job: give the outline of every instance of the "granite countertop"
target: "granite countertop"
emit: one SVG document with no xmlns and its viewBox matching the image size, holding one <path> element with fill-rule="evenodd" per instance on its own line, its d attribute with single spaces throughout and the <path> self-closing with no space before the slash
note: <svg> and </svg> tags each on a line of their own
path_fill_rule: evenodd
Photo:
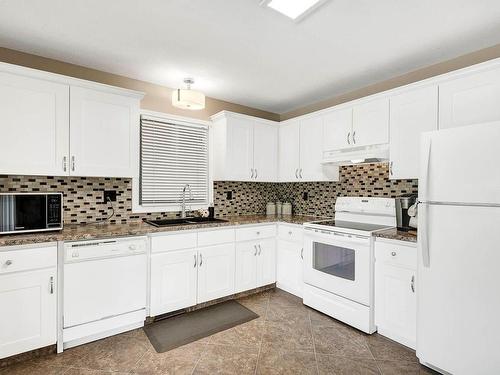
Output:
<svg viewBox="0 0 500 375">
<path fill-rule="evenodd" d="M 175 225 L 167 227 L 158 228 L 143 222 L 137 222 L 125 224 L 97 224 L 75 225 L 66 225 L 62 231 L 32 233 L 26 234 L 0 235 L 0 246 L 7 246 L 62 241 L 71 241 L 97 239 L 113 237 L 147 235 L 145 234 L 186 230 L 190 230 L 241 225 L 280 222 L 303 225 L 302 223 L 322 219 L 314 216 L 287 215 L 281 216 L 251 215 L 239 215 L 241 216 L 220 217 L 228 222 L 221 222 L 181 225 Z"/>
<path fill-rule="evenodd" d="M 374 232 L 373 235 L 376 237 L 395 240 L 417 243 L 417 231 L 415 230 L 409 231 L 405 231 L 397 230 L 397 228 L 390 228 L 392 229 L 383 230 Z"/>
</svg>

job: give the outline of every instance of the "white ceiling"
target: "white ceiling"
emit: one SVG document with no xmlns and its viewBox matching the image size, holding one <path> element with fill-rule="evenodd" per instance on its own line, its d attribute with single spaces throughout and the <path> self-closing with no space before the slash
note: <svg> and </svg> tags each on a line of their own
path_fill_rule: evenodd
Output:
<svg viewBox="0 0 500 375">
<path fill-rule="evenodd" d="M 0 0 L 0 46 L 11 48 L 172 87 L 180 86 L 185 75 L 196 79 L 195 87 L 210 96 L 278 113 L 284 112 L 473 51 L 500 43 L 500 0 L 331 0 L 298 24 L 270 9 L 259 5 L 260 0 Z"/>
</svg>

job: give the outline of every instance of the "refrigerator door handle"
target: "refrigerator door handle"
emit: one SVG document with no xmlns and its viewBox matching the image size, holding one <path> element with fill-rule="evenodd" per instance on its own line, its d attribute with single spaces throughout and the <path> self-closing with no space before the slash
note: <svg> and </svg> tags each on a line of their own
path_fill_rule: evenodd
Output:
<svg viewBox="0 0 500 375">
<path fill-rule="evenodd" d="M 428 235 L 428 229 L 429 231 L 428 222 L 428 204 L 426 203 L 419 202 L 418 207 L 418 214 L 422 224 L 424 224 L 420 227 L 419 232 L 420 237 L 419 239 L 421 250 L 423 266 L 429 269 L 430 265 L 430 253 Z"/>
<path fill-rule="evenodd" d="M 419 200 L 424 202 L 428 202 L 428 185 L 429 167 L 431 151 L 431 140 L 430 136 L 423 134 L 421 141 L 421 162 L 420 171 L 421 171 L 419 183 Z"/>
</svg>

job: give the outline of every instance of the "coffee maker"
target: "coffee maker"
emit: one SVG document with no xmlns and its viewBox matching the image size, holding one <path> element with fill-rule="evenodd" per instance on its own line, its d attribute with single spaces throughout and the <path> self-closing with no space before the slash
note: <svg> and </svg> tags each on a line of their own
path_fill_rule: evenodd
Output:
<svg viewBox="0 0 500 375">
<path fill-rule="evenodd" d="M 398 230 L 407 231 L 416 229 L 409 226 L 410 222 L 410 216 L 408 213 L 408 209 L 413 205 L 414 205 L 417 199 L 417 194 L 406 194 L 396 198 L 396 214 L 397 226 Z"/>
</svg>

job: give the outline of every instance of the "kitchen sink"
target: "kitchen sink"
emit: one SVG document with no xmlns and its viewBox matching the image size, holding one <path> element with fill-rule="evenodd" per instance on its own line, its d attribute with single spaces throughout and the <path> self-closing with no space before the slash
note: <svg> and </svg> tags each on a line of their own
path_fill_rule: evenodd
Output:
<svg viewBox="0 0 500 375">
<path fill-rule="evenodd" d="M 204 217 L 186 217 L 188 218 L 171 219 L 149 220 L 145 220 L 145 222 L 153 226 L 158 227 L 163 227 L 179 225 L 186 225 L 193 224 L 208 223 L 227 222 L 227 220 L 221 219 L 212 218 Z"/>
</svg>

